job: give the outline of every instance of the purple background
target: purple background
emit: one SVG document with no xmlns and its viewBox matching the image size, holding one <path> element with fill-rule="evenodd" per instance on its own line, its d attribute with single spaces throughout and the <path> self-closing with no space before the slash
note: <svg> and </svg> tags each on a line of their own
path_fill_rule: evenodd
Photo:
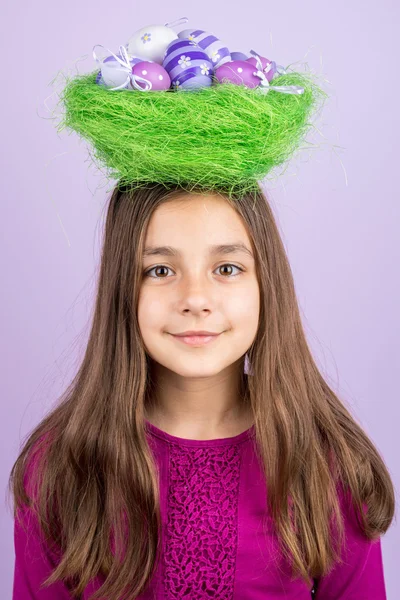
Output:
<svg viewBox="0 0 400 600">
<path fill-rule="evenodd" d="M 12 512 L 5 494 L 8 475 L 24 436 L 38 423 L 68 384 L 78 364 L 86 342 L 98 260 L 103 207 L 112 185 L 91 165 L 86 144 L 65 131 L 58 136 L 50 118 L 58 97 L 50 83 L 60 70 L 73 72 L 75 60 L 87 56 L 77 64 L 79 74 L 95 69 L 91 47 L 100 43 L 116 52 L 138 28 L 151 24 L 166 24 L 187 15 L 189 21 L 176 27 L 176 31 L 191 27 L 207 30 L 221 38 L 231 50 L 249 52 L 250 48 L 285 66 L 298 61 L 325 78 L 330 99 L 317 123 L 319 131 L 308 139 L 318 146 L 297 156 L 279 180 L 265 185 L 279 222 L 292 267 L 307 336 L 320 368 L 381 451 L 397 487 L 400 479 L 398 422 L 399 332 L 399 200 L 397 188 L 399 123 L 398 42 L 399 5 L 392 0 L 323 2 L 315 0 L 267 3 L 257 0 L 249 11 L 242 2 L 224 9 L 221 3 L 207 2 L 196 9 L 186 3 L 149 3 L 74 1 L 62 4 L 44 0 L 19 3 L 9 0 L 2 2 L 2 54 L 4 58 L 2 80 L 2 173 L 1 268 L 2 282 L 1 473 L 4 496 L 1 527 L 0 598 L 11 598 L 14 557 Z M 382 541 L 388 599 L 398 598 L 399 530 L 395 522 Z"/>
</svg>

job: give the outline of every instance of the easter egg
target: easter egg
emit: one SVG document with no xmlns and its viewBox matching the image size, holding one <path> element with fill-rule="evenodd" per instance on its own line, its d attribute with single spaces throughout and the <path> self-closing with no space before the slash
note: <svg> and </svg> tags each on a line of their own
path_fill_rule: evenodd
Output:
<svg viewBox="0 0 400 600">
<path fill-rule="evenodd" d="M 199 47 L 196 43 L 185 39 L 178 39 L 171 42 L 166 49 L 163 66 L 170 76 L 172 86 L 176 89 L 195 89 L 203 87 L 207 87 L 212 86 L 213 66 L 206 52 Z"/>
<path fill-rule="evenodd" d="M 104 86 L 112 88 L 120 86 L 125 82 L 127 82 L 126 88 L 130 87 L 130 80 L 127 80 L 129 73 L 128 68 L 123 66 L 120 62 L 118 62 L 114 56 L 109 56 L 102 61 L 101 66 L 101 80 Z M 135 64 L 139 63 L 142 59 L 135 57 L 130 57 L 129 62 L 132 68 Z M 118 58 L 125 60 L 120 54 L 117 54 Z"/>
<path fill-rule="evenodd" d="M 221 83 L 232 83 L 238 85 L 244 85 L 250 88 L 254 88 L 259 86 L 261 79 L 254 74 L 257 69 L 250 63 L 246 61 L 242 61 L 238 60 L 227 63 L 221 66 L 216 70 L 215 75 L 216 79 Z"/>
<path fill-rule="evenodd" d="M 217 37 L 202 30 L 191 29 L 187 29 L 178 33 L 178 37 L 181 39 L 187 39 L 196 43 L 200 48 L 206 52 L 213 65 L 214 70 L 223 64 L 231 60 L 231 56 L 228 48 Z"/>
<path fill-rule="evenodd" d="M 276 63 L 264 57 L 259 56 L 262 65 L 262 69 L 268 81 L 271 81 L 274 76 L 276 72 Z M 257 60 L 255 56 L 246 59 L 246 62 L 248 62 L 252 64 L 257 68 Z M 271 66 L 267 72 L 267 70 L 268 66 L 271 65 Z"/>
<path fill-rule="evenodd" d="M 170 76 L 163 66 L 155 62 L 145 61 L 141 61 L 132 68 L 132 73 L 141 77 L 151 82 L 152 86 L 151 91 L 158 91 L 167 90 L 170 88 L 171 82 Z M 137 80 L 138 85 L 144 88 L 145 87 L 143 83 Z"/>
<path fill-rule="evenodd" d="M 236 52 L 231 52 L 231 60 L 234 61 L 238 60 L 242 60 L 246 61 L 248 59 L 248 55 L 245 54 L 245 53 L 238 51 L 234 51 Z"/>
<path fill-rule="evenodd" d="M 143 60 L 153 61 L 162 64 L 165 52 L 165 50 L 170 43 L 178 37 L 175 31 L 174 31 L 169 27 L 161 25 L 150 25 L 139 30 L 130 38 L 127 45 L 129 54 L 140 57 Z"/>
</svg>

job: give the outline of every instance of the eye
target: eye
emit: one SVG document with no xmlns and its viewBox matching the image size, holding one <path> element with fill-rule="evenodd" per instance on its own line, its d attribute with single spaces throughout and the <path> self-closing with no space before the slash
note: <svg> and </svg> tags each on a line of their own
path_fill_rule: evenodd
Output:
<svg viewBox="0 0 400 600">
<path fill-rule="evenodd" d="M 240 267 L 236 265 L 230 263 L 226 263 L 216 268 L 219 269 L 222 267 L 226 267 L 226 266 L 235 268 L 239 270 L 239 273 L 237 273 L 233 275 L 229 275 L 229 278 L 237 277 L 245 270 Z M 144 276 L 148 277 L 152 277 L 149 274 L 154 270 L 159 268 L 163 268 L 168 269 L 170 268 L 164 265 L 156 265 L 156 266 L 144 272 Z M 163 277 L 154 277 L 152 278 L 161 279 L 165 277 Z"/>
</svg>

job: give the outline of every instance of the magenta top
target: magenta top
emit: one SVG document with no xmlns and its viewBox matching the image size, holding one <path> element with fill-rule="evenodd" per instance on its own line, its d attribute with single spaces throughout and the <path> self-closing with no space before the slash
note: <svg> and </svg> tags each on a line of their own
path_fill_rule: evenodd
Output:
<svg viewBox="0 0 400 600">
<path fill-rule="evenodd" d="M 299 579 L 290 581 L 290 566 L 281 555 L 272 522 L 267 520 L 268 525 L 266 535 L 262 532 L 262 519 L 266 505 L 266 499 L 261 468 L 255 449 L 255 426 L 233 437 L 210 440 L 191 440 L 170 435 L 146 421 L 148 438 L 159 468 L 163 540 L 161 560 L 146 592 L 138 596 L 137 600 L 261 600 L 386 600 L 385 583 L 380 539 L 373 542 L 364 537 L 357 523 L 355 514 L 347 503 L 343 505 L 347 542 L 344 564 L 335 566 L 329 575 L 314 582 L 316 589 Z M 56 559 L 50 552 L 38 530 L 37 524 L 29 513 L 25 511 L 24 519 L 28 529 L 28 535 L 14 523 L 15 561 L 13 600 L 71 600 L 72 596 L 66 586 L 59 582 L 43 590 L 38 589 L 54 567 Z M 81 599 L 88 600 L 104 581 L 104 576 L 98 576 L 90 582 Z"/>
</svg>

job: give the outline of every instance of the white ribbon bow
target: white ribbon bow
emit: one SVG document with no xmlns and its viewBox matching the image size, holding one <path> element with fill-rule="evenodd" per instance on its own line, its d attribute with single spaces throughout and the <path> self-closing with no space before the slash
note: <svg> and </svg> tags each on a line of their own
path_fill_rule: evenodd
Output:
<svg viewBox="0 0 400 600">
<path fill-rule="evenodd" d="M 181 18 L 169 23 L 165 23 L 165 26 L 171 28 L 184 23 L 188 22 L 188 17 L 183 17 Z"/>
<path fill-rule="evenodd" d="M 108 49 L 103 46 L 99 44 L 93 47 L 93 57 L 101 66 L 102 62 L 96 55 L 94 48 L 98 47 L 102 47 L 114 57 L 120 64 L 126 72 L 127 75 L 126 80 L 123 84 L 117 87 L 111 88 L 105 88 L 111 91 L 119 90 L 125 88 L 129 91 L 135 91 L 126 87 L 129 81 L 134 88 L 140 91 L 150 91 L 152 87 L 152 83 L 150 81 L 132 73 L 132 65 L 130 64 L 129 57 L 127 51 L 125 47 L 121 45 L 119 48 L 119 52 L 124 59 L 121 59 Z M 145 86 L 144 88 L 140 86 L 137 82 L 142 82 Z"/>
<path fill-rule="evenodd" d="M 304 88 L 295 85 L 287 86 L 272 86 L 265 75 L 274 67 L 277 73 L 282 74 L 288 74 L 282 66 L 278 65 L 273 61 L 263 70 L 261 61 L 260 57 L 254 50 L 250 50 L 250 53 L 254 55 L 257 62 L 257 66 L 258 70 L 253 73 L 255 75 L 259 77 L 261 81 L 258 89 L 260 89 L 263 93 L 267 93 L 271 90 L 273 90 L 284 93 L 296 94 L 300 94 L 304 93 Z"/>
</svg>

